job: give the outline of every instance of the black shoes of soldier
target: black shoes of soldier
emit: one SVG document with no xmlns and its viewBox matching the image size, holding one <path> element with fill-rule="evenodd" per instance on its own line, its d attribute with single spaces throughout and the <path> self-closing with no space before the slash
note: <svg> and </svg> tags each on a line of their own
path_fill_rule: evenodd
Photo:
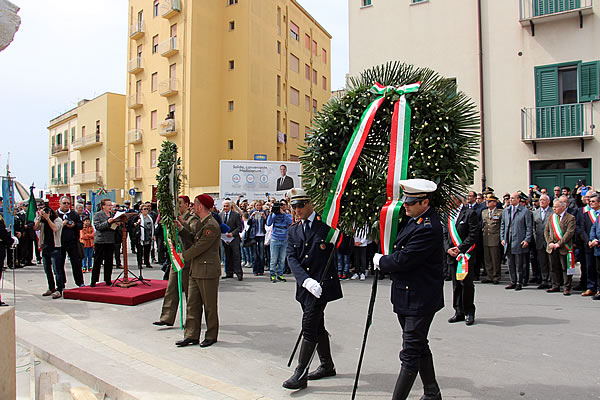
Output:
<svg viewBox="0 0 600 400">
<path fill-rule="evenodd" d="M 200 347 L 208 347 L 212 345 L 218 341 L 215 339 L 206 339 L 200 343 Z"/>
<path fill-rule="evenodd" d="M 475 319 L 474 314 L 466 314 L 466 318 L 465 322 L 467 326 L 473 325 Z"/>
<path fill-rule="evenodd" d="M 173 325 L 172 323 L 170 324 L 166 322 L 162 321 L 157 321 L 152 323 L 154 324 L 152 325 L 161 326 L 167 326 L 172 327 Z"/>
<path fill-rule="evenodd" d="M 287 389 L 297 390 L 307 388 L 307 369 L 309 365 L 317 343 L 308 341 L 303 339 L 299 353 L 298 364 L 293 375 L 287 380 L 283 382 L 282 386 Z"/>
<path fill-rule="evenodd" d="M 405 400 L 409 395 L 417 375 L 415 372 L 402 368 L 398 377 L 393 394 L 392 399 Z"/>
<path fill-rule="evenodd" d="M 465 316 L 464 314 L 456 313 L 447 321 L 450 323 L 454 323 L 458 322 L 465 321 Z"/>
<path fill-rule="evenodd" d="M 336 376 L 336 371 L 334 366 L 332 362 L 331 364 L 325 365 L 321 365 L 314 371 L 308 374 L 307 379 L 310 380 L 316 380 L 328 377 Z"/>
<path fill-rule="evenodd" d="M 184 339 L 175 343 L 177 347 L 185 347 L 189 345 L 197 345 L 199 344 L 199 340 L 195 339 L 185 338 Z"/>
</svg>

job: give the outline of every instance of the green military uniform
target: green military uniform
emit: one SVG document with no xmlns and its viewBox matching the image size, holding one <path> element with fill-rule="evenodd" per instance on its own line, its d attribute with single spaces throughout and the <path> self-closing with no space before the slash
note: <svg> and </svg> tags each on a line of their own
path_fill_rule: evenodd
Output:
<svg viewBox="0 0 600 400">
<path fill-rule="evenodd" d="M 217 341 L 219 325 L 217 301 L 219 280 L 221 272 L 220 259 L 219 255 L 221 234 L 220 226 L 212 216 L 209 215 L 197 223 L 195 230 L 190 232 L 193 239 L 193 245 L 183 252 L 184 260 L 190 265 L 187 310 L 184 335 L 185 339 L 199 340 L 201 329 L 203 307 L 207 326 L 205 339 Z M 191 237 L 186 234 L 184 228 L 182 237 Z"/>
<path fill-rule="evenodd" d="M 502 217 L 502 211 L 496 207 L 493 211 L 486 209 L 482 210 L 482 226 L 483 238 L 484 260 L 484 265 L 487 273 L 488 279 L 495 283 L 499 283 L 501 272 L 501 264 L 502 250 L 500 232 Z"/>
<path fill-rule="evenodd" d="M 175 320 L 179 303 L 179 297 L 177 271 L 172 267 L 169 274 L 168 283 L 164 298 L 160 320 L 168 325 L 173 325 Z M 187 250 L 194 244 L 192 232 L 196 232 L 199 219 L 192 211 L 187 211 L 182 217 L 184 222 L 180 234 L 180 238 L 183 251 Z M 181 272 L 182 288 L 187 300 L 191 261 L 184 258 L 184 266 Z M 183 233 L 184 230 L 188 232 Z"/>
</svg>

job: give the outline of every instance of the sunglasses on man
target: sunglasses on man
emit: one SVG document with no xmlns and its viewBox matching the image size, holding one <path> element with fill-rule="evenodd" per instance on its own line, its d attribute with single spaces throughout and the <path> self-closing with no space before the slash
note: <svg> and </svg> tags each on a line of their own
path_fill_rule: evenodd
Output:
<svg viewBox="0 0 600 400">
<path fill-rule="evenodd" d="M 308 205 L 308 202 L 299 201 L 299 202 L 294 203 L 291 205 L 293 210 L 300 208 L 304 208 L 307 203 Z"/>
</svg>

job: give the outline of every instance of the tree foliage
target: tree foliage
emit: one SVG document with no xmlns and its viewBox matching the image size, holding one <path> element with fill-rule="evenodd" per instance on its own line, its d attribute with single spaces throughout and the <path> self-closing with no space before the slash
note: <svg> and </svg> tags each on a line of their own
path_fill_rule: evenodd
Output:
<svg viewBox="0 0 600 400">
<path fill-rule="evenodd" d="M 158 207 L 161 218 L 161 223 L 167 227 L 168 234 L 173 243 L 177 243 L 176 236 L 176 230 L 174 225 L 175 215 L 175 207 L 179 195 L 180 181 L 180 173 L 179 168 L 181 161 L 177 156 L 177 144 L 168 141 L 164 141 L 161 147 L 161 151 L 158 159 L 157 190 L 156 194 L 158 202 Z"/>
</svg>

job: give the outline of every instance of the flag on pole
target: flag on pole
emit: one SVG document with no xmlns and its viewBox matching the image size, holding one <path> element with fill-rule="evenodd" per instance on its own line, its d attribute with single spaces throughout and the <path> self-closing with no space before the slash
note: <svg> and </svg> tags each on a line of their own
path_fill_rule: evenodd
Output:
<svg viewBox="0 0 600 400">
<path fill-rule="evenodd" d="M 37 204 L 34 197 L 33 190 L 34 186 L 32 185 L 30 188 L 30 194 L 26 215 L 26 221 L 29 222 L 34 222 L 36 217 L 37 208 Z"/>
</svg>

